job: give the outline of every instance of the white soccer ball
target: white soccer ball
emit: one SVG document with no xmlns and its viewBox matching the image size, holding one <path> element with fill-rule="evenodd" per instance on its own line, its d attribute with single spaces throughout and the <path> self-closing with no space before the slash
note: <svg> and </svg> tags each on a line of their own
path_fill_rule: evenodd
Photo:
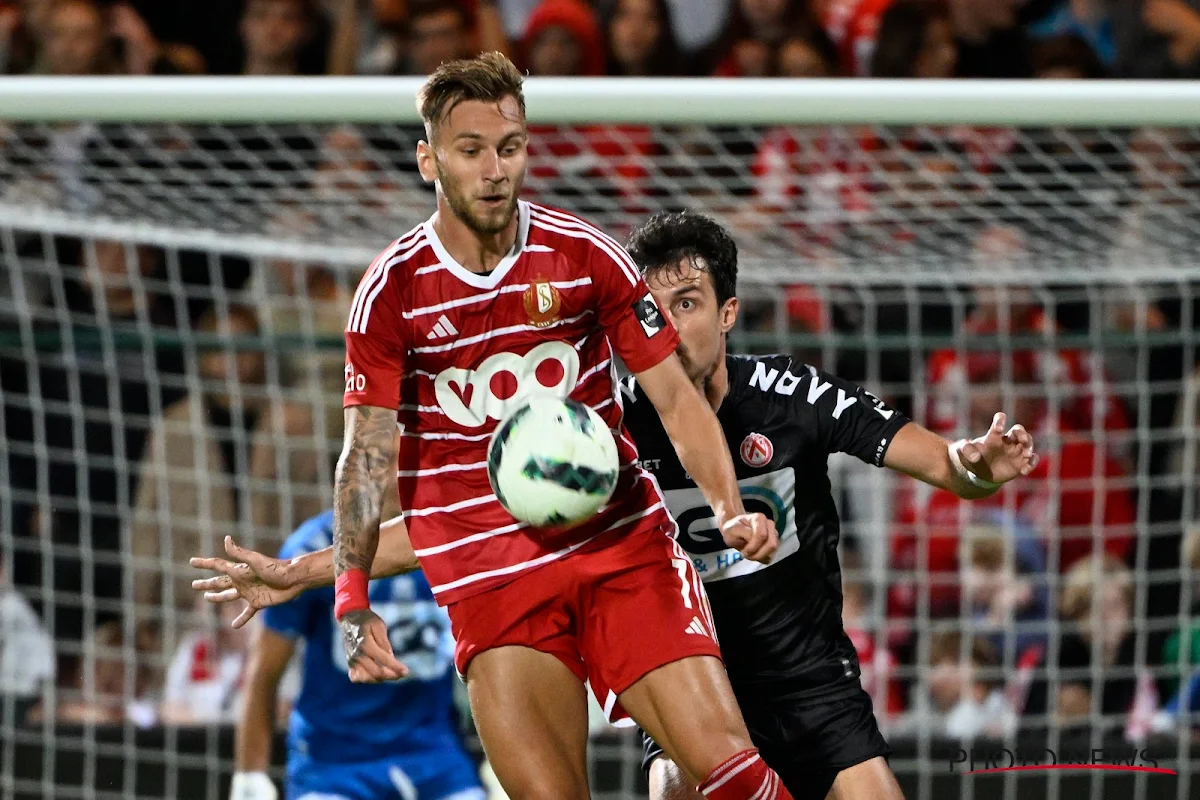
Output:
<svg viewBox="0 0 1200 800">
<path fill-rule="evenodd" d="M 615 441 L 607 425 L 597 413 L 582 403 L 541 393 L 532 397 L 503 420 L 495 429 L 488 449 L 488 473 L 492 488 L 499 501 L 516 519 L 536 527 L 566 528 L 589 519 L 610 499 L 618 478 L 619 462 Z"/>
</svg>

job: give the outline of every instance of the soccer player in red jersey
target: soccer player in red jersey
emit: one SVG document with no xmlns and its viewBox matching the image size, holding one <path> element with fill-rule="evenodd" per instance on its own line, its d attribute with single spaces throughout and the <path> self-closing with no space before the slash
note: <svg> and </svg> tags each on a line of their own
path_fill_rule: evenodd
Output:
<svg viewBox="0 0 1200 800">
<path fill-rule="evenodd" d="M 691 562 L 672 539 L 673 525 L 653 477 L 639 468 L 635 448 L 623 430 L 614 361 L 618 356 L 645 388 L 685 466 L 711 503 L 725 542 L 751 560 L 767 560 L 779 543 L 773 523 L 761 514 L 745 513 L 719 423 L 673 354 L 679 339 L 620 245 L 575 216 L 519 200 L 527 165 L 527 133 L 520 73 L 501 54 L 445 64 L 429 78 L 418 97 L 428 136 L 416 153 L 421 176 L 437 187 L 437 213 L 386 249 L 371 266 L 356 292 L 346 332 L 345 439 L 336 477 L 334 552 L 338 618 L 354 681 L 391 680 L 406 674 L 389 647 L 385 624 L 368 608 L 367 583 L 378 542 L 381 500 L 398 464 L 399 493 L 412 543 L 437 600 L 448 608 L 456 643 L 456 667 L 465 678 L 478 732 L 500 783 L 512 798 L 587 798 L 585 682 L 614 721 L 627 713 L 658 741 L 694 784 L 712 800 L 792 797 L 754 749 L 722 666 L 704 590 Z M 510 517 L 489 488 L 485 451 L 494 426 L 534 391 L 569 396 L 594 408 L 617 434 L 622 470 L 613 501 L 592 520 L 562 533 L 532 529 Z"/>
</svg>

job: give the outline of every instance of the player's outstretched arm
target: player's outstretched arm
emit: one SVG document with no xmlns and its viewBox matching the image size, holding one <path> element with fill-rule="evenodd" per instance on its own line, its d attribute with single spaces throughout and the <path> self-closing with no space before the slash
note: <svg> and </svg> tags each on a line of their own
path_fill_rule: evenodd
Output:
<svg viewBox="0 0 1200 800">
<path fill-rule="evenodd" d="M 744 557 L 756 561 L 767 562 L 778 547 L 778 536 L 772 521 L 761 514 L 745 514 L 734 468 L 722 430 L 714 412 L 706 400 L 689 380 L 677 356 L 671 355 L 660 363 L 637 374 L 637 380 L 655 407 L 684 467 L 708 500 L 726 543 L 738 549 Z"/>
<path fill-rule="evenodd" d="M 230 800 L 277 800 L 277 791 L 267 772 L 270 765 L 271 748 L 275 724 L 278 686 L 295 650 L 294 641 L 267 628 L 259 628 L 253 644 L 245 681 L 244 702 L 235 734 L 235 773 L 231 787 Z"/>
<path fill-rule="evenodd" d="M 193 589 L 204 593 L 205 599 L 213 604 L 242 600 L 247 604 L 232 626 L 240 629 L 260 610 L 286 602 L 307 590 L 333 585 L 335 581 L 333 550 L 332 546 L 287 560 L 275 558 L 240 546 L 228 535 L 225 540 L 225 551 L 231 560 L 218 557 L 192 557 L 190 566 L 219 573 L 216 577 L 197 579 L 192 582 Z M 402 517 L 397 516 L 381 525 L 376 555 L 371 568 L 371 579 L 389 577 L 415 571 L 419 566 Z"/>
<path fill-rule="evenodd" d="M 407 670 L 393 655 L 385 623 L 369 609 L 368 584 L 378 543 L 383 501 L 389 482 L 395 481 L 397 410 L 364 404 L 345 408 L 345 430 L 343 450 L 338 462 L 335 479 L 333 548 L 336 593 L 335 614 L 342 634 L 352 681 L 373 682 L 399 679 L 407 675 Z"/>
<path fill-rule="evenodd" d="M 1038 459 L 1031 434 L 1019 423 L 1006 430 L 1007 416 L 1002 412 L 995 415 L 991 427 L 983 436 L 951 442 L 913 422 L 909 422 L 897 432 L 884 458 L 884 465 L 967 499 L 978 499 L 992 495 L 1005 483 L 1019 477 L 1028 475 L 1037 467 Z"/>
</svg>

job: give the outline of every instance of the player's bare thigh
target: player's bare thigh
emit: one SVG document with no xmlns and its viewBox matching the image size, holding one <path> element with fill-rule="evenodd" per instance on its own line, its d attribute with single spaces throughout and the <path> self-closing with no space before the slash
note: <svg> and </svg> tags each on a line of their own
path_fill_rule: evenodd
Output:
<svg viewBox="0 0 1200 800">
<path fill-rule="evenodd" d="M 839 772 L 825 800 L 904 800 L 903 794 L 893 773 L 883 757 L 875 757 Z"/>
<path fill-rule="evenodd" d="M 586 689 L 576 675 L 554 656 L 527 647 L 505 646 L 487 650 L 474 657 L 467 668 L 466 684 L 476 727 L 494 773 L 510 800 L 562 800 L 588 797 L 586 752 L 588 735 Z"/>
<path fill-rule="evenodd" d="M 640 726 L 654 739 L 680 768 L 692 786 L 698 785 L 717 767 L 736 754 L 753 746 L 721 661 L 713 656 L 692 656 L 668 663 L 646 674 L 619 696 L 620 703 Z"/>
</svg>

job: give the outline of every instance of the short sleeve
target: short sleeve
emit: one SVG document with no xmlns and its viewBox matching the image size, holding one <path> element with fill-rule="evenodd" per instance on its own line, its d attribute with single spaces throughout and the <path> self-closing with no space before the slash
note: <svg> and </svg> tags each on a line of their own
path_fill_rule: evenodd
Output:
<svg viewBox="0 0 1200 800">
<path fill-rule="evenodd" d="M 291 639 L 303 638 L 307 634 L 309 616 L 311 609 L 310 593 L 304 592 L 293 599 L 284 603 L 264 609 L 263 614 L 263 623 L 269 630 Z"/>
<path fill-rule="evenodd" d="M 364 405 L 395 409 L 399 406 L 400 384 L 404 371 L 408 348 L 394 275 L 377 261 L 364 277 L 355 294 L 345 334 L 346 348 L 344 407 Z"/>
<path fill-rule="evenodd" d="M 816 431 L 828 453 L 840 452 L 848 454 L 877 467 L 883 466 L 885 455 L 896 433 L 910 420 L 861 386 L 808 366 L 810 378 L 800 384 L 794 395 L 796 401 L 808 407 Z"/>
<path fill-rule="evenodd" d="M 599 322 L 614 350 L 630 372 L 637 373 L 655 366 L 674 352 L 679 342 L 677 332 L 661 310 L 644 282 L 636 265 L 620 245 L 607 236 L 595 243 L 589 243 L 588 266 L 596 291 Z"/>
</svg>

